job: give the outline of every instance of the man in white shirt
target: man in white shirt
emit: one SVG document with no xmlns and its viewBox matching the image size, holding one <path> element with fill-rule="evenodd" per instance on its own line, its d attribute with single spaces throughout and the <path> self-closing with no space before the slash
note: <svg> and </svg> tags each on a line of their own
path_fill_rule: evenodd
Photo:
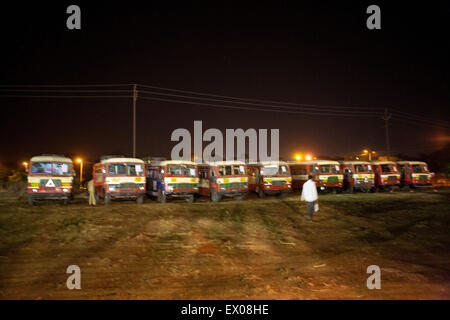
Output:
<svg viewBox="0 0 450 320">
<path fill-rule="evenodd" d="M 314 181 L 313 180 L 311 175 L 308 176 L 308 181 L 307 181 L 303 184 L 301 197 L 301 201 L 306 201 L 307 209 L 307 220 L 312 221 L 314 210 L 315 212 L 315 204 L 318 199 L 318 195 L 316 185 Z"/>
</svg>

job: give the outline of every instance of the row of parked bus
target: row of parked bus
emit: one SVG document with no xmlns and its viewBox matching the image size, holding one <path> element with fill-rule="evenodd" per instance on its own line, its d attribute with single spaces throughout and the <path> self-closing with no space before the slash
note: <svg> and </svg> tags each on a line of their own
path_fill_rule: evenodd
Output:
<svg viewBox="0 0 450 320">
<path fill-rule="evenodd" d="M 364 192 L 391 191 L 395 188 L 411 188 L 431 186 L 431 176 L 426 163 L 417 161 L 333 161 L 329 160 L 247 163 L 236 161 L 213 162 L 198 164 L 190 161 L 149 158 L 142 159 L 113 156 L 106 156 L 93 166 L 93 181 L 96 197 L 108 204 L 115 199 L 125 198 L 134 199 L 139 203 L 143 203 L 145 195 L 155 198 L 160 202 L 165 202 L 169 199 L 184 199 L 191 203 L 199 196 L 209 197 L 216 203 L 226 196 L 242 200 L 248 192 L 256 192 L 261 199 L 267 195 L 284 195 L 289 192 L 301 189 L 311 174 L 319 190 L 325 192 L 352 192 L 359 190 Z M 28 170 L 28 198 L 31 205 L 38 199 L 62 199 L 67 204 L 72 197 L 74 171 L 72 159 L 66 157 L 53 155 L 44 155 L 31 158 Z"/>
</svg>

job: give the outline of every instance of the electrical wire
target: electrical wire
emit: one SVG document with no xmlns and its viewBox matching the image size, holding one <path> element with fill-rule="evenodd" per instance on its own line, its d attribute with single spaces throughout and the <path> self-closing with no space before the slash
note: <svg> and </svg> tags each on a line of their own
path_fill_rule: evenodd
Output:
<svg viewBox="0 0 450 320">
<path fill-rule="evenodd" d="M 140 90 L 137 92 L 142 93 L 167 96 L 181 98 L 200 100 L 217 102 L 234 103 L 256 106 L 261 107 L 275 108 L 280 109 L 280 108 L 285 109 L 297 110 L 301 111 L 303 110 L 307 111 L 309 110 L 322 112 L 323 111 L 338 112 L 344 114 L 355 114 L 356 111 L 343 110 L 337 111 L 339 110 L 327 109 L 319 109 L 311 107 L 294 107 L 278 105 L 264 104 L 260 104 L 248 102 L 238 102 L 227 100 L 207 98 L 195 97 L 189 97 L 191 96 L 173 94 L 153 92 L 151 91 Z M 366 111 L 357 111 L 356 113 L 361 114 L 376 114 L 381 115 L 381 113 L 372 112 Z"/>
<path fill-rule="evenodd" d="M 139 96 L 139 98 L 150 100 L 179 103 L 186 104 L 193 104 L 201 106 L 207 106 L 217 108 L 222 108 L 235 109 L 255 111 L 272 112 L 295 114 L 319 115 L 326 116 L 337 116 L 360 117 L 372 117 L 372 115 L 354 114 L 346 114 L 328 113 L 322 112 L 300 111 L 295 111 L 271 109 L 256 108 L 225 105 L 221 105 L 206 103 L 197 102 L 191 101 L 187 101 L 168 99 L 152 97 L 143 96 Z"/>
<path fill-rule="evenodd" d="M 279 105 L 283 104 L 295 106 L 301 106 L 321 108 L 335 108 L 340 109 L 344 108 L 353 109 L 360 109 L 364 107 L 339 106 L 327 105 L 302 104 L 296 103 L 267 100 L 255 99 L 244 98 L 229 96 L 220 95 L 214 94 L 204 93 L 193 91 L 181 90 L 161 87 L 145 85 L 138 84 L 138 87 L 150 88 L 155 89 L 170 91 L 176 92 L 193 94 L 198 95 L 207 96 L 237 100 L 266 103 L 272 104 L 274 103 Z M 371 109 L 382 109 L 384 108 L 369 108 Z"/>
</svg>

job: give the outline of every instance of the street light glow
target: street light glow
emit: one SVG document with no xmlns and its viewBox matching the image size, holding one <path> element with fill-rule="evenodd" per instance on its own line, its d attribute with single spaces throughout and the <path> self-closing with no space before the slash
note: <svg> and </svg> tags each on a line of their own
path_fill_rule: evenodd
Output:
<svg viewBox="0 0 450 320">
<path fill-rule="evenodd" d="M 306 155 L 305 159 L 306 157 L 306 160 L 311 160 L 312 159 L 311 155 Z"/>
</svg>

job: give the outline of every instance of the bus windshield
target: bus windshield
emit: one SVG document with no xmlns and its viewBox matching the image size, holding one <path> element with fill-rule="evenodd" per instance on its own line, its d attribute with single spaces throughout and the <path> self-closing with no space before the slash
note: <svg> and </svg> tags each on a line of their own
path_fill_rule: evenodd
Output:
<svg viewBox="0 0 450 320">
<path fill-rule="evenodd" d="M 31 173 L 34 174 L 46 174 L 58 176 L 71 176 L 72 174 L 72 164 L 70 163 L 56 162 L 33 162 L 31 166 Z"/>
<path fill-rule="evenodd" d="M 358 164 L 354 166 L 355 168 L 355 173 L 372 173 L 372 170 L 371 165 L 362 164 Z"/>
<path fill-rule="evenodd" d="M 340 170 L 338 165 L 320 165 L 320 173 L 330 173 L 335 174 L 340 173 Z"/>
<path fill-rule="evenodd" d="M 428 173 L 428 169 L 426 165 L 412 165 L 413 172 L 416 173 Z"/>
<path fill-rule="evenodd" d="M 144 172 L 143 165 L 141 164 L 127 164 L 127 175 L 130 176 L 144 176 Z"/>
<path fill-rule="evenodd" d="M 108 174 L 111 175 L 125 175 L 126 173 L 126 165 L 122 163 L 118 163 L 116 164 L 109 164 L 108 167 Z"/>
<path fill-rule="evenodd" d="M 168 165 L 167 166 L 167 175 L 169 176 L 174 175 L 190 177 L 196 177 L 197 175 L 197 171 L 196 167 L 192 165 L 170 164 Z"/>
<path fill-rule="evenodd" d="M 196 177 L 197 175 L 197 171 L 195 166 L 189 165 L 183 165 L 184 171 L 184 176 L 189 177 Z"/>
<path fill-rule="evenodd" d="M 395 165 L 388 164 L 385 164 L 381 165 L 381 171 L 384 173 L 397 172 L 397 169 Z"/>
<path fill-rule="evenodd" d="M 219 166 L 218 170 L 219 172 L 219 176 L 236 175 L 245 175 L 245 167 L 242 165 L 226 165 L 224 166 Z"/>
<path fill-rule="evenodd" d="M 289 173 L 288 167 L 285 165 L 275 166 L 277 165 L 266 165 L 268 166 L 264 166 L 262 174 L 267 175 L 265 176 L 278 175 L 276 174 L 283 175 L 288 175 Z"/>
</svg>

